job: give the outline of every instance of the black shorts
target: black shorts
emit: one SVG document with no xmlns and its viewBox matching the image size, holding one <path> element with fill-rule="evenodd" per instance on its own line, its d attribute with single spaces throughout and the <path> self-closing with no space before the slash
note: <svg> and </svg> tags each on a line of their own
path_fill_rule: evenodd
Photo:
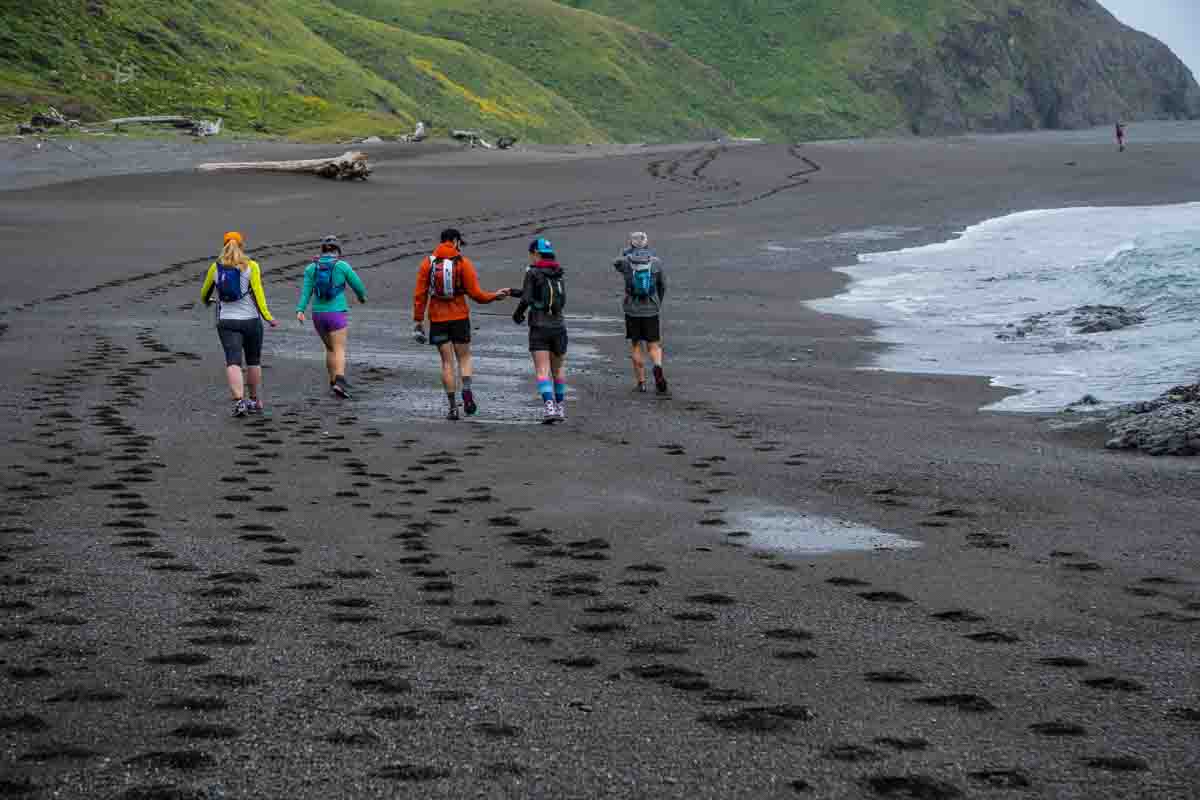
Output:
<svg viewBox="0 0 1200 800">
<path fill-rule="evenodd" d="M 471 342 L 471 327 L 470 318 L 440 322 L 431 322 L 429 329 L 429 343 L 436 347 L 449 343 L 458 344 L 466 344 Z"/>
<path fill-rule="evenodd" d="M 635 317 L 626 315 L 625 319 L 626 329 L 626 338 L 635 343 L 639 342 L 656 343 L 661 341 L 660 316 L 646 317 Z"/>
<path fill-rule="evenodd" d="M 568 343 L 568 337 L 566 329 L 549 329 L 533 327 L 529 329 L 529 352 L 545 351 L 561 357 L 567 353 Z"/>
<path fill-rule="evenodd" d="M 246 367 L 260 367 L 264 331 L 261 318 L 243 320 L 218 320 L 217 330 L 225 356 L 227 366 L 241 366 L 244 357 Z"/>
</svg>

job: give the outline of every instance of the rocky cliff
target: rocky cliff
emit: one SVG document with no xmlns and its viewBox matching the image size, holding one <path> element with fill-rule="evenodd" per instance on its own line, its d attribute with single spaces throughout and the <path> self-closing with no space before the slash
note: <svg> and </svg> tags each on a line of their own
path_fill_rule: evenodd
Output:
<svg viewBox="0 0 1200 800">
<path fill-rule="evenodd" d="M 979 130 L 1000 131 L 1042 128 L 1077 128 L 1112 122 L 1118 119 L 1200 118 L 1200 87 L 1186 66 L 1160 41 L 1122 25 L 1094 0 L 1052 0 L 1036 3 L 1007 3 L 947 23 L 928 46 L 906 31 L 890 34 L 879 41 L 879 54 L 867 69 L 853 77 L 866 92 L 892 92 L 901 101 L 907 122 L 914 133 L 932 134 Z"/>
<path fill-rule="evenodd" d="M 1200 87 L 1185 65 L 1157 40 L 1126 27 L 1094 0 L 655 0 L 562 0 L 649 29 L 722 72 L 761 116 L 793 137 L 812 137 L 904 131 L 922 134 L 1083 127 L 1125 119 L 1200 118 Z"/>
</svg>

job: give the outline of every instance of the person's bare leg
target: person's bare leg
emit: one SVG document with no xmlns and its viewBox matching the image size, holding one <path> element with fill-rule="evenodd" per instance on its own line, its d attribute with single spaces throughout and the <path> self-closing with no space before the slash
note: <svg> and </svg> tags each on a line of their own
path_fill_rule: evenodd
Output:
<svg viewBox="0 0 1200 800">
<path fill-rule="evenodd" d="M 329 340 L 328 344 L 329 350 L 327 363 L 331 373 L 331 381 L 338 376 L 345 377 L 346 363 L 346 353 L 348 337 L 348 328 L 343 328 L 328 334 Z"/>
<path fill-rule="evenodd" d="M 261 399 L 262 374 L 262 370 L 261 366 L 246 367 L 245 376 L 247 387 L 248 399 L 257 401 Z"/>
<path fill-rule="evenodd" d="M 441 375 L 444 388 L 447 394 L 453 394 L 456 390 L 456 378 L 454 354 L 454 346 L 450 343 L 439 345 L 438 350 L 441 361 Z"/>
<path fill-rule="evenodd" d="M 336 366 L 333 341 L 328 333 L 319 333 L 319 336 L 325 349 L 325 363 L 328 375 L 328 382 L 332 384 L 336 375 Z"/>
<path fill-rule="evenodd" d="M 244 399 L 244 378 L 242 368 L 238 365 L 227 365 L 226 370 L 227 381 L 230 390 L 232 399 L 236 401 Z"/>
<path fill-rule="evenodd" d="M 663 351 L 661 342 L 646 343 L 653 365 L 653 371 L 656 387 L 656 391 L 660 394 L 666 394 L 668 390 L 668 386 L 662 365 L 663 363 Z"/>
<path fill-rule="evenodd" d="M 452 418 L 457 418 L 457 403 L 455 395 L 456 389 L 455 352 L 453 344 L 448 342 L 438 346 L 438 350 L 441 361 L 442 382 L 446 393 L 448 406 L 452 414 Z"/>
<path fill-rule="evenodd" d="M 661 368 L 663 364 L 663 351 L 661 342 L 653 342 L 651 343 L 647 343 L 647 348 L 649 356 L 653 365 Z"/>
<path fill-rule="evenodd" d="M 532 355 L 535 371 L 535 377 L 539 383 L 552 380 L 551 375 L 552 370 L 551 363 L 551 354 L 547 351 L 534 351 Z"/>
<path fill-rule="evenodd" d="M 474 399 L 472 382 L 473 378 L 473 361 L 470 343 L 454 343 L 454 351 L 458 366 L 458 371 L 461 378 L 461 388 L 464 409 L 468 415 L 473 415 L 477 409 Z"/>
<path fill-rule="evenodd" d="M 464 379 L 473 378 L 473 360 L 470 345 L 469 343 L 455 343 L 453 347 L 458 366 L 459 375 Z"/>
<path fill-rule="evenodd" d="M 631 341 L 630 356 L 633 366 L 636 382 L 639 384 L 645 384 L 645 365 L 641 343 L 637 341 Z"/>
</svg>

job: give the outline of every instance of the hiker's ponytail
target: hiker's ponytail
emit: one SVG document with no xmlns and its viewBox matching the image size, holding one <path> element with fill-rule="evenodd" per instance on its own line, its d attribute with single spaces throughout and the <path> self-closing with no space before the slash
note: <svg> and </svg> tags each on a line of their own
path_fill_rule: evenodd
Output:
<svg viewBox="0 0 1200 800">
<path fill-rule="evenodd" d="M 244 272 L 249 268 L 249 260 L 244 251 L 241 242 L 234 238 L 229 238 L 224 244 L 219 260 L 222 265 L 229 266 L 235 266 L 240 270 Z"/>
</svg>

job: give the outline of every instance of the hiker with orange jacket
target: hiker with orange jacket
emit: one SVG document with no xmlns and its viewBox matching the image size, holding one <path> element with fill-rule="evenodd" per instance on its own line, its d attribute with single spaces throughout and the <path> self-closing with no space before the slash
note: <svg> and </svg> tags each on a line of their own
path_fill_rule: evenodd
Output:
<svg viewBox="0 0 1200 800">
<path fill-rule="evenodd" d="M 413 300 L 414 338 L 421 345 L 427 341 L 437 348 L 441 361 L 442 379 L 449 407 L 447 420 L 460 419 L 456 397 L 456 363 L 461 376 L 463 408 L 467 415 L 475 415 L 477 408 L 472 387 L 473 370 L 470 346 L 471 336 L 470 311 L 466 300 L 468 296 L 477 303 L 486 304 L 508 297 L 511 290 L 503 289 L 496 292 L 487 292 L 480 287 L 475 265 L 461 252 L 466 243 L 458 229 L 450 228 L 441 232 L 440 243 L 431 255 L 423 260 L 418 270 Z M 423 327 L 427 312 L 429 320 L 428 338 Z"/>
</svg>

